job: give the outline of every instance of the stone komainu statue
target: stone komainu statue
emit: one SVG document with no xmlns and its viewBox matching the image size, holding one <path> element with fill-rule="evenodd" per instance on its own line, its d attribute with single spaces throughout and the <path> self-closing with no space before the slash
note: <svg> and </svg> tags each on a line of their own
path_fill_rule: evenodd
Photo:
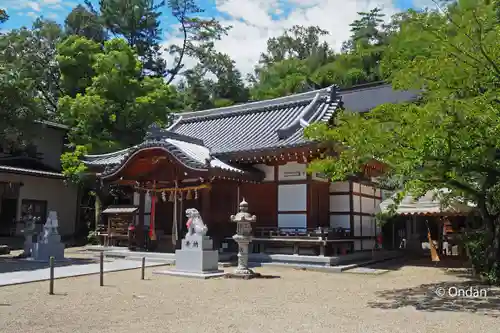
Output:
<svg viewBox="0 0 500 333">
<path fill-rule="evenodd" d="M 190 208 L 185 211 L 188 220 L 186 224 L 188 231 L 186 237 L 193 235 L 196 235 L 205 236 L 208 230 L 206 225 L 204 224 L 200 214 L 197 209 L 194 208 Z"/>
</svg>

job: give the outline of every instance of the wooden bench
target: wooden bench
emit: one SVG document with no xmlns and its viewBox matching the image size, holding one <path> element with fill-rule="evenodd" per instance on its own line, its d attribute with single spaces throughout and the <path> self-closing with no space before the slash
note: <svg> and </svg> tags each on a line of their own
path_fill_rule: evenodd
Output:
<svg viewBox="0 0 500 333">
<path fill-rule="evenodd" d="M 288 237 L 280 237 L 264 238 L 256 237 L 252 239 L 253 248 L 257 247 L 257 252 L 264 253 L 266 248 L 273 244 L 281 244 L 293 246 L 293 254 L 298 255 L 300 254 L 300 248 L 308 247 L 319 248 L 318 252 L 320 256 L 330 255 L 330 252 L 336 252 L 332 254 L 341 254 L 342 251 L 329 251 L 332 244 L 333 245 L 348 245 L 350 251 L 352 251 L 354 244 L 354 239 L 329 239 Z M 231 242 L 235 241 L 230 236 L 224 239 Z M 232 245 L 236 246 L 236 242 Z"/>
<path fill-rule="evenodd" d="M 354 239 L 334 239 L 330 240 L 326 239 L 310 239 L 290 237 L 291 238 L 253 238 L 252 241 L 255 244 L 259 245 L 259 252 L 263 253 L 265 250 L 265 246 L 273 243 L 278 244 L 289 244 L 293 246 L 293 254 L 300 255 L 300 248 L 304 246 L 311 247 L 319 247 L 319 256 L 326 256 L 329 245 L 338 244 L 338 245 L 347 244 L 351 252 L 354 244 Z"/>
<path fill-rule="evenodd" d="M 272 245 L 284 245 L 293 247 L 293 254 L 300 255 L 300 248 L 315 248 L 314 252 L 322 257 L 331 253 L 336 254 L 343 254 L 354 249 L 354 238 L 352 240 L 349 229 L 315 228 L 288 228 L 266 227 L 256 227 L 254 233 L 252 240 L 253 248 L 252 252 L 257 252 L 264 253 L 266 247 L 272 247 Z M 232 237 L 226 239 L 236 250 L 236 244 L 232 242 Z"/>
</svg>

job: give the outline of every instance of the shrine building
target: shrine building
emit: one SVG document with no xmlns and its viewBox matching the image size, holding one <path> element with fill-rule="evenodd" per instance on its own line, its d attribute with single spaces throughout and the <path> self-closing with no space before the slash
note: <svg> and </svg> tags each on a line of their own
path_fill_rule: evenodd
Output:
<svg viewBox="0 0 500 333">
<path fill-rule="evenodd" d="M 341 90 L 335 86 L 285 97 L 208 110 L 175 114 L 175 119 L 170 127 L 163 129 L 152 126 L 142 144 L 119 151 L 100 155 L 87 155 L 84 160 L 90 171 L 95 172 L 103 184 L 116 184 L 128 190 L 133 200 L 132 211 L 140 234 L 144 225 L 150 225 L 159 246 L 171 251 L 178 246 L 186 231 L 184 211 L 188 208 L 197 208 L 217 248 L 226 249 L 236 227 L 230 221 L 230 216 L 238 212 L 238 205 L 243 198 L 249 203 L 249 211 L 258 217 L 253 233 L 257 240 L 292 237 L 315 238 L 319 229 L 333 240 L 338 239 L 352 251 L 373 249 L 378 231 L 373 214 L 382 200 L 382 192 L 371 185 L 369 172 L 364 176 L 354 176 L 346 181 L 333 183 L 319 175 L 306 173 L 307 164 L 324 152 L 321 144 L 304 138 L 304 128 L 315 122 L 329 122 L 341 108 L 354 112 L 367 112 L 381 104 L 415 101 L 418 93 L 407 91 L 395 91 L 389 84 L 377 83 Z M 367 167 L 367 171 L 381 167 L 375 163 Z"/>
</svg>

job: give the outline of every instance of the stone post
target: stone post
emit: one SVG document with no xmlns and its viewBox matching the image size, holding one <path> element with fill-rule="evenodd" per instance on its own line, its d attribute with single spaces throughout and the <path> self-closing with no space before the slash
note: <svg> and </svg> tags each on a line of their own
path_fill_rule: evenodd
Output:
<svg viewBox="0 0 500 333">
<path fill-rule="evenodd" d="M 256 222 L 256 216 L 248 213 L 248 203 L 243 199 L 239 206 L 240 210 L 237 214 L 230 217 L 231 222 L 237 223 L 237 229 L 236 234 L 232 237 L 238 245 L 238 265 L 231 277 L 239 277 L 247 279 L 259 276 L 248 267 L 248 259 L 249 245 L 252 240 L 252 228 L 251 224 Z"/>
</svg>

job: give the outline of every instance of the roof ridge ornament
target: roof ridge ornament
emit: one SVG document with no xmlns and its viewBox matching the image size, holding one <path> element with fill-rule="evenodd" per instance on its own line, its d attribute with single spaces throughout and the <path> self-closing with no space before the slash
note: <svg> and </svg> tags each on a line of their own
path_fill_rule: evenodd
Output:
<svg viewBox="0 0 500 333">
<path fill-rule="evenodd" d="M 329 94 L 327 98 L 327 102 L 330 103 L 335 102 L 339 99 L 339 95 L 338 93 L 340 89 L 340 87 L 336 84 L 332 85 L 327 89 L 327 90 Z"/>
<path fill-rule="evenodd" d="M 146 141 L 160 141 L 163 139 L 167 138 L 167 132 L 159 123 L 155 122 L 149 126 L 144 139 Z"/>
<path fill-rule="evenodd" d="M 309 125 L 308 119 L 309 121 L 312 116 L 311 111 L 314 111 L 314 107 L 320 98 L 320 94 L 318 92 L 313 99 L 295 119 L 290 125 L 278 129 L 277 132 L 279 139 L 285 139 L 292 135 L 301 127 L 305 127 Z"/>
</svg>

